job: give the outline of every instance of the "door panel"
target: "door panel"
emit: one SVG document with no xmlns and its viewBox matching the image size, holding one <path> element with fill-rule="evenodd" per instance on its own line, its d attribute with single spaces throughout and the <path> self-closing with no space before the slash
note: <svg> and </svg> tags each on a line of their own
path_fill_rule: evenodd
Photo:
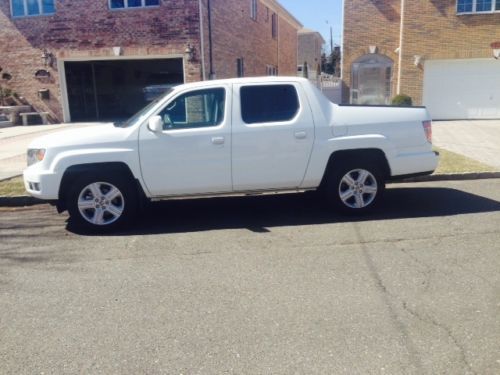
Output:
<svg viewBox="0 0 500 375">
<path fill-rule="evenodd" d="M 233 128 L 232 139 L 233 145 L 232 164 L 233 187 L 234 191 L 296 188 L 300 186 L 304 176 L 312 149 L 314 138 L 314 126 L 312 114 L 309 105 L 304 99 L 301 86 L 295 83 L 283 83 L 277 84 L 249 85 L 239 84 L 233 85 Z M 296 99 L 297 108 L 290 108 Z"/>
<path fill-rule="evenodd" d="M 164 108 L 157 113 L 164 119 L 164 132 L 152 133 L 144 123 L 141 128 L 139 144 L 142 174 L 147 188 L 153 196 L 164 196 L 198 194 L 227 192 L 231 191 L 231 162 L 230 158 L 231 142 L 229 107 L 226 102 L 228 88 L 219 86 L 213 88 L 190 91 L 179 95 L 168 102 Z"/>
</svg>

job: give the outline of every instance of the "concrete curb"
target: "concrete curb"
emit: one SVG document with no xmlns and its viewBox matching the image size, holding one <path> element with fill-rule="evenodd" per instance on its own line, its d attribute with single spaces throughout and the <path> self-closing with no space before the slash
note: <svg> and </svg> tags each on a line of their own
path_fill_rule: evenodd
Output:
<svg viewBox="0 0 500 375">
<path fill-rule="evenodd" d="M 493 179 L 500 178 L 500 172 L 480 172 L 478 173 L 446 174 L 431 175 L 427 176 L 416 177 L 394 182 L 395 183 L 405 183 L 424 182 L 447 181 L 473 180 L 480 179 Z M 47 203 L 47 201 L 42 200 L 29 196 L 13 196 L 11 197 L 0 197 L 0 207 L 20 207 L 38 205 Z"/>
<path fill-rule="evenodd" d="M 48 202 L 29 196 L 12 196 L 10 197 L 0 197 L 0 207 L 20 207 L 31 206 L 41 204 L 45 204 Z"/>
<path fill-rule="evenodd" d="M 472 172 L 468 173 L 444 174 L 429 175 L 427 176 L 422 176 L 410 178 L 400 181 L 395 182 L 409 182 L 407 183 L 416 182 L 423 182 L 446 181 L 474 180 L 479 179 L 489 179 L 500 178 L 500 172 Z"/>
</svg>

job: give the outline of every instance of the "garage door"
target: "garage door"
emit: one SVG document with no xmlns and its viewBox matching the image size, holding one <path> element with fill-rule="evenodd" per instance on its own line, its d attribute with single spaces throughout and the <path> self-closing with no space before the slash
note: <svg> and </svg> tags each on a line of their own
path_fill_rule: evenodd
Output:
<svg viewBox="0 0 500 375">
<path fill-rule="evenodd" d="M 433 119 L 485 119 L 500 118 L 500 60 L 490 59 L 448 60 L 429 60 L 425 62 L 424 73 L 424 83 L 423 102 L 428 108 Z"/>
<path fill-rule="evenodd" d="M 65 68 L 68 102 L 71 121 L 110 121 L 126 119 L 143 107 L 158 94 L 172 86 L 183 83 L 184 79 L 182 59 L 178 58 L 167 59 L 88 61 L 65 62 Z"/>
</svg>

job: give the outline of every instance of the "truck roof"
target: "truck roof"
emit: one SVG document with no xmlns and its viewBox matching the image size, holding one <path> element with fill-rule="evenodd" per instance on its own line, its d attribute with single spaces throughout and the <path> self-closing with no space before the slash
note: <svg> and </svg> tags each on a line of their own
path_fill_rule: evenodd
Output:
<svg viewBox="0 0 500 375">
<path fill-rule="evenodd" d="M 177 87 L 181 86 L 184 88 L 191 87 L 198 87 L 211 86 L 215 84 L 243 84 L 262 83 L 285 82 L 290 82 L 311 83 L 308 79 L 300 77 L 292 76 L 261 76 L 259 77 L 231 78 L 229 79 L 221 79 L 202 81 L 186 83 Z"/>
</svg>

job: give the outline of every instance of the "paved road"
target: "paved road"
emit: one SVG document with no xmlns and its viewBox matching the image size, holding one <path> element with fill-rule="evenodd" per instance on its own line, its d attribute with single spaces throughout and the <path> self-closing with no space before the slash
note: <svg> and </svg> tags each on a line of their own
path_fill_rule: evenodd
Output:
<svg viewBox="0 0 500 375">
<path fill-rule="evenodd" d="M 57 215 L 50 206 L 0 210 L 0 372 L 8 374 L 72 373 L 225 374 L 356 374 L 378 373 L 395 374 L 500 374 L 500 180 L 479 181 L 392 185 L 386 195 L 386 210 L 363 220 L 347 220 L 322 209 L 312 196 L 297 195 L 166 202 L 147 210 L 133 231 L 111 236 L 85 236 L 66 229 L 66 215 Z"/>
</svg>

